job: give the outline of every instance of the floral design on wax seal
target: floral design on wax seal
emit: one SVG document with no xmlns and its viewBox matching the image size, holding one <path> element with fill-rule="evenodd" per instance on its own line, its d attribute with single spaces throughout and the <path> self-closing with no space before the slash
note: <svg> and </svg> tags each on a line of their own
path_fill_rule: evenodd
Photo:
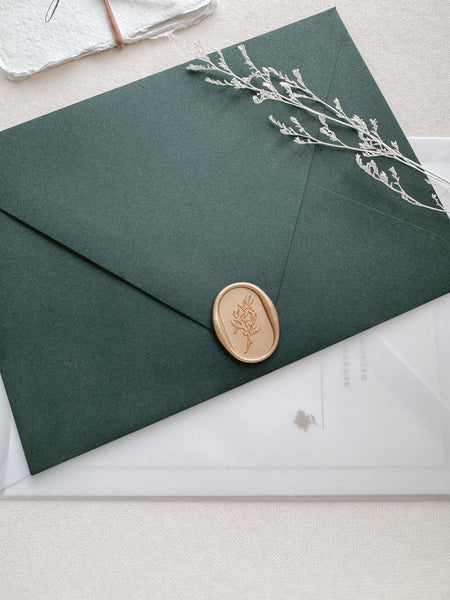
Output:
<svg viewBox="0 0 450 600">
<path fill-rule="evenodd" d="M 272 355 L 278 344 L 280 331 L 277 311 L 271 299 L 262 289 L 252 283 L 240 282 L 225 287 L 216 297 L 213 308 L 213 323 L 215 332 L 219 340 L 226 350 L 239 361 L 250 363 L 254 363 L 262 361 Z"/>
<path fill-rule="evenodd" d="M 246 355 L 250 347 L 253 343 L 252 336 L 256 334 L 260 331 L 256 324 L 257 318 L 257 314 L 252 306 L 254 302 L 253 296 L 249 295 L 243 299 L 242 304 L 238 304 L 238 308 L 233 313 L 233 319 L 231 322 L 234 328 L 235 335 L 240 329 L 243 335 L 247 337 L 247 346 L 245 352 Z"/>
</svg>

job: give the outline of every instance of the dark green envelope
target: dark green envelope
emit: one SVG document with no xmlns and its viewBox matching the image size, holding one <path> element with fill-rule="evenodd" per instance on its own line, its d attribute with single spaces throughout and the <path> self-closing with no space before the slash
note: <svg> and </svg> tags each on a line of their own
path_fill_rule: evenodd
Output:
<svg viewBox="0 0 450 600">
<path fill-rule="evenodd" d="M 183 65 L 13 128 L 0 134 L 1 327 L 0 369 L 32 474 L 194 405 L 366 329 L 450 291 L 450 222 L 446 215 L 411 206 L 361 171 L 347 152 L 294 145 L 266 120 L 270 112 L 284 119 L 290 112 L 278 104 L 254 105 L 248 93 L 215 88 Z M 347 113 L 377 118 L 384 139 L 397 139 L 404 152 L 414 154 L 334 9 L 246 42 L 247 49 L 257 63 L 288 71 L 298 66 L 309 85 L 322 97 L 338 97 Z M 239 363 L 223 350 L 210 327 L 213 299 L 224 286 L 237 281 L 250 281 L 262 287 L 277 304 L 281 329 L 280 345 L 272 357 L 257 365 Z M 401 172 L 404 184 L 419 197 L 428 197 L 430 189 L 419 174 Z M 238 69 L 240 60 L 235 48 L 225 54 Z"/>
</svg>

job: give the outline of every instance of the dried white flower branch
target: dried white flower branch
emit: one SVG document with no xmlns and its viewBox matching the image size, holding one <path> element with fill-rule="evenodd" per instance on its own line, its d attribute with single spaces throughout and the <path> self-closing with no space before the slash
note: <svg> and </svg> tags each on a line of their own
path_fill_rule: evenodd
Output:
<svg viewBox="0 0 450 600">
<path fill-rule="evenodd" d="M 188 69 L 194 71 L 203 71 L 221 74 L 224 78 L 206 77 L 207 82 L 216 85 L 250 90 L 253 95 L 253 101 L 257 104 L 270 100 L 284 103 L 306 112 L 319 120 L 321 137 L 315 136 L 294 116 L 290 117 L 290 125 L 280 121 L 271 115 L 270 119 L 283 135 L 291 136 L 297 144 L 319 145 L 356 152 L 356 164 L 369 175 L 400 195 L 402 199 L 414 205 L 441 212 L 447 212 L 437 195 L 432 192 L 433 205 L 423 203 L 413 197 L 403 188 L 398 174 L 394 166 L 390 167 L 387 172 L 380 169 L 374 159 L 378 157 L 382 157 L 394 160 L 423 174 L 426 182 L 430 184 L 429 177 L 449 186 L 450 182 L 431 172 L 418 163 L 408 158 L 402 154 L 396 141 L 384 142 L 378 132 L 378 124 L 376 119 L 370 119 L 370 127 L 359 115 L 347 116 L 337 98 L 330 104 L 318 97 L 305 83 L 299 70 L 293 69 L 291 77 L 271 67 L 258 68 L 250 58 L 244 44 L 238 46 L 248 70 L 248 75 L 242 76 L 235 73 L 227 63 L 222 52 L 217 50 L 217 62 L 213 61 L 197 43 L 195 49 L 199 63 L 189 64 Z M 337 133 L 336 126 L 356 132 L 359 141 L 349 146 Z M 363 156 L 370 160 L 364 161 Z"/>
</svg>

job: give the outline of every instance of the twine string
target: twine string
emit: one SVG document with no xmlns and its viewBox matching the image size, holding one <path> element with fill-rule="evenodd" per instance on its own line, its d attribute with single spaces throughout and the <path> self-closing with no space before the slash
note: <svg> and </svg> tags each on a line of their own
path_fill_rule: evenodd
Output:
<svg viewBox="0 0 450 600">
<path fill-rule="evenodd" d="M 112 8 L 111 8 L 109 0 L 104 0 L 105 7 L 109 22 L 116 46 L 122 49 L 125 45 L 125 43 L 118 25 L 113 12 Z"/>
</svg>

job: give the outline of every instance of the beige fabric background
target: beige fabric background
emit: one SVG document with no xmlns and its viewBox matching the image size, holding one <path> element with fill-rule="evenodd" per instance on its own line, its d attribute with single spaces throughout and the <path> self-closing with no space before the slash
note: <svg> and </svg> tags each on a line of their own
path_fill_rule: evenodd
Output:
<svg viewBox="0 0 450 600">
<path fill-rule="evenodd" d="M 379 600 L 450 600 L 450 504 L 444 501 L 310 502 L 262 501 L 165 501 L 7 500 L 0 503 L 0 599 L 72 600 L 97 599 L 277 600 L 288 599 Z M 445 0 L 344 0 L 334 3 L 408 136 L 450 136 L 449 106 L 450 6 Z M 189 59 L 187 51 L 167 40 L 145 41 L 120 51 L 113 50 L 48 71 L 21 83 L 11 83 L 0 75 L 0 129 L 5 128 Z M 281 0 L 277 2 L 250 0 L 221 0 L 216 14 L 200 25 L 178 35 L 186 46 L 198 38 L 207 49 L 231 44 L 333 6 L 326 0 Z"/>
</svg>

